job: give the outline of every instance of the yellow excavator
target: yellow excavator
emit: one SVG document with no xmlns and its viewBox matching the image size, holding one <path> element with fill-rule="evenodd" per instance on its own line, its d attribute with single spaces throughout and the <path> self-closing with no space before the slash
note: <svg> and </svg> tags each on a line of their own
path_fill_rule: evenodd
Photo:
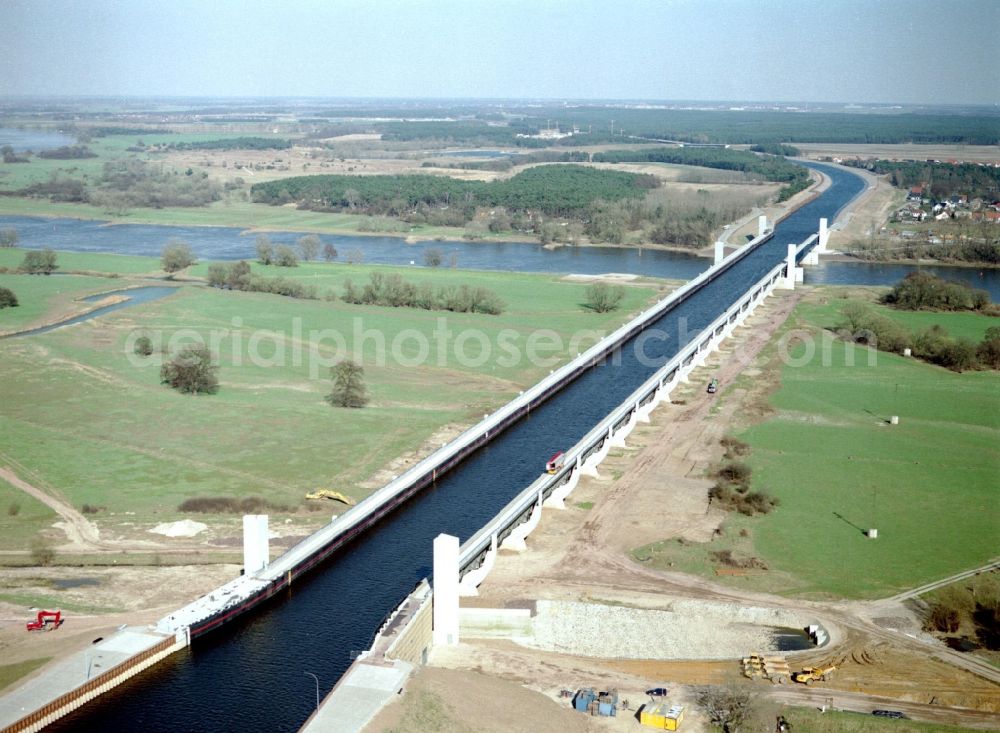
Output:
<svg viewBox="0 0 1000 733">
<path fill-rule="evenodd" d="M 341 502 L 349 506 L 354 506 L 357 502 L 350 497 L 342 493 L 336 491 L 325 489 L 320 489 L 306 494 L 305 498 L 310 500 L 329 499 Z"/>
<path fill-rule="evenodd" d="M 793 681 L 808 685 L 815 681 L 827 681 L 837 667 L 834 665 L 822 668 L 812 667 L 807 667 L 800 671 L 792 673 L 791 677 Z"/>
</svg>

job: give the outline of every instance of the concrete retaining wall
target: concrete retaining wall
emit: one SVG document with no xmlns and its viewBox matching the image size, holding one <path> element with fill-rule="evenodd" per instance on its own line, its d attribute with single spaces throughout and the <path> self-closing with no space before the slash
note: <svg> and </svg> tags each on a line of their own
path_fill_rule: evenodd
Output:
<svg viewBox="0 0 1000 733">
<path fill-rule="evenodd" d="M 534 622 L 532 613 L 530 609 L 470 608 L 461 608 L 459 612 L 460 638 L 481 638 L 530 639 L 534 637 Z"/>
<path fill-rule="evenodd" d="M 188 641 L 185 635 L 179 634 L 174 637 L 168 638 L 87 681 L 86 683 L 59 697 L 4 729 L 0 733 L 38 732 L 53 722 L 106 692 L 173 653 L 187 646 Z"/>
<path fill-rule="evenodd" d="M 430 651 L 432 636 L 432 603 L 429 596 L 386 652 L 386 658 L 402 660 L 415 666 L 422 665 L 426 662 L 426 656 Z"/>
</svg>

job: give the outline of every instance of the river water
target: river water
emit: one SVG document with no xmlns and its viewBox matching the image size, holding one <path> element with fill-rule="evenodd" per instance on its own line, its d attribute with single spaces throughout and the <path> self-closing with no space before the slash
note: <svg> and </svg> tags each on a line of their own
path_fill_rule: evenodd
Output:
<svg viewBox="0 0 1000 733">
<path fill-rule="evenodd" d="M 8 144 L 17 152 L 46 150 L 76 144 L 75 138 L 61 133 L 27 129 L 0 127 L 0 148 Z"/>
<path fill-rule="evenodd" d="M 432 248 L 443 251 L 446 264 L 454 257 L 458 267 L 469 269 L 588 274 L 625 273 L 689 281 L 711 265 L 711 260 L 690 253 L 636 248 L 594 247 L 561 247 L 549 250 L 538 243 L 445 241 L 410 243 L 399 237 L 335 235 L 319 235 L 322 242 L 333 244 L 342 260 L 350 250 L 361 250 L 364 263 L 410 266 L 423 264 L 425 250 Z M 64 251 L 127 254 L 159 257 L 166 242 L 174 237 L 187 241 L 200 258 L 220 260 L 255 259 L 254 234 L 232 227 L 188 227 L 155 225 L 115 224 L 92 220 L 11 216 L 0 216 L 0 229 L 15 228 L 20 236 L 19 246 L 32 249 L 48 248 Z M 1000 301 L 1000 269 L 841 262 L 824 262 L 818 266 L 806 268 L 806 284 L 891 285 L 918 268 L 988 290 L 993 301 Z M 276 232 L 268 233 L 275 244 L 293 244 L 302 233 Z"/>
<path fill-rule="evenodd" d="M 633 341 L 622 347 L 619 360 L 594 368 L 401 508 L 277 599 L 217 632 L 196 641 L 194 645 L 53 725 L 52 731 L 296 731 L 314 707 L 313 681 L 306 672 L 317 674 L 324 695 L 350 665 L 352 651 L 366 649 L 383 618 L 431 569 L 432 539 L 442 531 L 467 539 L 541 473 L 547 456 L 576 442 L 684 344 L 675 334 L 698 332 L 784 256 L 789 242 L 801 242 L 815 230 L 820 216 L 831 218 L 865 185 L 855 175 L 826 168 L 834 183 L 824 195 L 782 222 L 775 238 L 742 260 L 713 283 L 662 317 L 658 324 L 665 338 L 646 340 L 644 353 L 654 361 L 637 359 Z"/>
<path fill-rule="evenodd" d="M 150 302 L 176 293 L 177 287 L 165 286 L 147 286 L 106 292 L 83 298 L 84 302 L 95 302 L 111 296 L 124 296 L 128 299 L 109 305 L 100 307 L 88 312 L 51 325 L 44 326 L 13 334 L 9 337 L 20 337 L 37 335 L 49 332 L 56 329 L 90 320 L 117 310 Z"/>
</svg>

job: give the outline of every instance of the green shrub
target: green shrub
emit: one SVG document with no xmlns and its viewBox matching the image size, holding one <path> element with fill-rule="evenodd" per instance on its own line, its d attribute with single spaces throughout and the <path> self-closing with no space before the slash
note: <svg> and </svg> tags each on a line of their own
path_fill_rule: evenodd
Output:
<svg viewBox="0 0 1000 733">
<path fill-rule="evenodd" d="M 135 340 L 134 353 L 143 356 L 149 356 L 153 353 L 153 349 L 151 339 L 146 336 L 141 336 Z"/>
</svg>

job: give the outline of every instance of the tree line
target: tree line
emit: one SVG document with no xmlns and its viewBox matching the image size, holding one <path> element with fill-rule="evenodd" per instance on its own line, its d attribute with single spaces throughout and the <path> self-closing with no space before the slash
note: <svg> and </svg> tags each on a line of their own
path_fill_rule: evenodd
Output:
<svg viewBox="0 0 1000 733">
<path fill-rule="evenodd" d="M 282 150 L 291 148 L 293 144 L 289 139 L 252 136 L 242 136 L 242 137 L 176 142 L 170 143 L 162 147 L 177 150 Z"/>
<path fill-rule="evenodd" d="M 1000 168 L 972 163 L 951 163 L 931 161 L 894 161 L 882 159 L 856 159 L 843 161 L 845 165 L 865 169 L 880 175 L 888 175 L 891 185 L 901 188 L 909 188 L 926 185 L 925 193 L 929 198 L 941 200 L 955 194 L 966 194 L 970 198 L 988 198 L 992 201 L 1000 198 Z"/>
<path fill-rule="evenodd" d="M 342 298 L 345 303 L 375 305 L 389 307 L 407 307 L 428 310 L 442 310 L 461 313 L 475 313 L 499 315 L 506 305 L 495 292 L 486 288 L 463 285 L 458 286 L 450 285 L 435 286 L 429 283 L 416 284 L 406 280 L 396 273 L 385 275 L 379 272 L 371 272 L 368 283 L 358 287 L 349 279 L 344 282 Z"/>
<path fill-rule="evenodd" d="M 357 211 L 367 214 L 401 216 L 419 205 L 455 207 L 466 212 L 465 220 L 472 219 L 477 207 L 502 207 L 515 212 L 537 211 L 556 216 L 578 214 L 596 200 L 614 201 L 643 197 L 647 190 L 659 185 L 654 177 L 616 171 L 599 170 L 582 166 L 557 164 L 529 168 L 506 180 L 489 182 L 459 180 L 442 176 L 412 175 L 380 176 L 321 175 L 297 177 L 255 184 L 251 189 L 252 201 L 277 205 L 294 202 L 305 208 L 334 211 Z"/>
<path fill-rule="evenodd" d="M 371 120 L 350 122 L 352 131 L 380 132 L 387 141 L 434 141 L 444 144 L 517 146 L 522 148 L 587 145 L 622 142 L 631 137 L 708 144 L 751 144 L 824 142 L 829 143 L 896 143 L 1000 145 L 1000 130 L 993 115 L 934 114 L 930 113 L 864 114 L 837 112 L 795 112 L 752 110 L 693 110 L 647 109 L 583 105 L 574 107 L 510 107 L 500 119 L 473 118 L 470 108 L 435 109 L 435 116 L 464 117 L 453 121 L 403 120 L 379 121 L 376 117 L 413 117 L 414 109 L 365 111 Z M 556 140 L 522 137 L 535 135 L 555 123 L 563 130 L 578 129 L 578 134 Z"/>
<path fill-rule="evenodd" d="M 841 310 L 845 320 L 840 329 L 841 335 L 853 341 L 866 344 L 884 351 L 902 353 L 908 348 L 913 356 L 958 372 L 981 369 L 1000 370 L 1000 326 L 987 329 L 982 340 L 978 344 L 968 339 L 952 337 L 945 328 L 937 324 L 914 332 L 895 320 L 864 303 L 851 301 Z M 962 283 L 946 281 L 925 273 L 916 272 L 909 275 L 883 298 L 883 302 L 897 308 L 909 310 L 929 309 L 958 311 L 965 310 L 994 315 L 1000 311 L 984 291 L 973 289 Z"/>
<path fill-rule="evenodd" d="M 192 207 L 205 206 L 222 198 L 224 187 L 203 172 L 197 173 L 190 169 L 184 173 L 132 158 L 105 163 L 97 180 L 90 183 L 55 172 L 48 179 L 14 191 L 0 193 L 13 196 L 43 197 L 58 202 L 71 202 L 88 203 L 101 207 L 109 214 L 122 215 L 136 207 L 162 208 L 171 206 L 180 207 Z"/>
<path fill-rule="evenodd" d="M 803 166 L 789 161 L 779 155 L 759 155 L 752 152 L 720 148 L 689 148 L 685 147 L 630 150 L 614 150 L 593 154 L 593 161 L 611 163 L 652 162 L 688 165 L 745 172 L 758 175 L 765 180 L 786 183 L 779 193 L 779 200 L 785 200 L 810 185 L 809 170 Z"/>
</svg>

